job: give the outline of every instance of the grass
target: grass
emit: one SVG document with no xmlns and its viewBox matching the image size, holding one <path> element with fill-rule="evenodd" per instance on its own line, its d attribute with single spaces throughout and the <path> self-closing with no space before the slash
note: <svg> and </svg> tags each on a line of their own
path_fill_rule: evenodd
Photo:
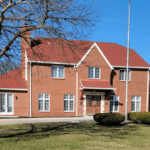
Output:
<svg viewBox="0 0 150 150">
<path fill-rule="evenodd" d="M 46 123 L 24 124 L 0 125 L 0 129 L 7 130 L 11 130 L 4 132 L 0 132 L 0 149 L 5 150 L 62 150 L 74 150 L 79 149 L 84 150 L 98 150 L 102 149 L 113 150 L 131 150 L 129 149 L 136 150 L 150 150 L 150 137 L 149 135 L 150 131 L 150 127 L 143 127 L 139 125 L 130 125 L 115 127 L 107 127 L 101 126 L 94 122 L 91 123 L 81 123 L 77 124 L 71 123 Z"/>
</svg>

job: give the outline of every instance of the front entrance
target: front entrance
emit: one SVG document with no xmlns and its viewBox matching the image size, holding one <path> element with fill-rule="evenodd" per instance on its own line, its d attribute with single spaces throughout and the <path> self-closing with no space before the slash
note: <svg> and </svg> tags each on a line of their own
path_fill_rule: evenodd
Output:
<svg viewBox="0 0 150 150">
<path fill-rule="evenodd" d="M 87 95 L 86 98 L 86 114 L 91 114 L 100 113 L 100 109 L 101 95 Z"/>
</svg>

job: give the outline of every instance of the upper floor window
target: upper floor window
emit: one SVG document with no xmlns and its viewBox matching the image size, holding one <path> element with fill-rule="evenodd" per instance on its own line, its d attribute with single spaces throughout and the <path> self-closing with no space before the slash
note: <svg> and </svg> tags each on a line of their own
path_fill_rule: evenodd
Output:
<svg viewBox="0 0 150 150">
<path fill-rule="evenodd" d="M 126 81 L 126 70 L 125 69 L 123 70 L 124 69 L 120 70 L 119 79 L 119 80 L 124 81 Z M 128 81 L 130 81 L 130 72 L 132 71 L 128 70 Z"/>
<path fill-rule="evenodd" d="M 52 78 L 64 78 L 64 67 L 62 66 L 52 66 Z"/>
<path fill-rule="evenodd" d="M 110 112 L 118 112 L 119 110 L 119 96 L 113 95 L 111 95 L 110 98 Z"/>
<path fill-rule="evenodd" d="M 100 79 L 100 68 L 98 67 L 89 67 L 88 72 L 88 78 L 91 79 Z"/>
<path fill-rule="evenodd" d="M 131 110 L 132 112 L 139 111 L 140 111 L 140 101 L 141 97 L 139 96 L 132 96 Z"/>
</svg>

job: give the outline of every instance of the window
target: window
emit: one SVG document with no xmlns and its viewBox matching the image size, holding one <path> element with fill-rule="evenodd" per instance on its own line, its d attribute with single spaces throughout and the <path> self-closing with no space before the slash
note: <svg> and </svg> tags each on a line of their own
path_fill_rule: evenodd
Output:
<svg viewBox="0 0 150 150">
<path fill-rule="evenodd" d="M 110 96 L 110 112 L 118 112 L 119 110 L 119 96 L 113 95 L 114 96 Z"/>
<path fill-rule="evenodd" d="M 0 114 L 13 114 L 13 95 L 11 94 L 0 94 Z"/>
<path fill-rule="evenodd" d="M 100 77 L 100 68 L 98 67 L 89 67 L 88 74 L 88 78 L 91 79 L 99 79 Z"/>
<path fill-rule="evenodd" d="M 49 111 L 49 100 L 50 102 L 49 98 L 49 94 L 39 94 L 38 102 L 39 104 L 39 111 Z"/>
<path fill-rule="evenodd" d="M 52 66 L 52 78 L 64 78 L 64 67 L 62 66 Z"/>
<path fill-rule="evenodd" d="M 131 109 L 132 112 L 140 111 L 140 101 L 141 97 L 139 96 L 132 96 Z"/>
<path fill-rule="evenodd" d="M 74 111 L 74 95 L 66 95 L 65 93 L 64 98 L 64 111 Z"/>
<path fill-rule="evenodd" d="M 119 80 L 124 81 L 126 81 L 126 70 L 120 70 Z M 128 70 L 128 81 L 130 81 L 130 70 Z"/>
</svg>

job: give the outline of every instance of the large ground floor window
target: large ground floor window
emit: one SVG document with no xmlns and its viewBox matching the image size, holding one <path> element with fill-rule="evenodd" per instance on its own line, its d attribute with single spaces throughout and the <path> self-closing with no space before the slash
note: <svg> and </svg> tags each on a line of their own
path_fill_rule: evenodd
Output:
<svg viewBox="0 0 150 150">
<path fill-rule="evenodd" d="M 140 103 L 141 99 L 140 101 L 141 97 L 139 96 L 132 96 L 131 110 L 133 112 L 140 111 Z"/>
<path fill-rule="evenodd" d="M 64 97 L 64 109 L 65 113 L 67 111 L 74 111 L 74 95 L 69 95 L 65 94 Z"/>
<path fill-rule="evenodd" d="M 118 112 L 119 110 L 119 96 L 113 95 L 111 95 L 110 98 L 110 112 Z"/>
<path fill-rule="evenodd" d="M 38 107 L 39 105 L 39 111 L 50 111 L 49 104 L 50 106 L 50 98 L 49 94 L 39 94 L 38 103 L 39 103 Z"/>
<path fill-rule="evenodd" d="M 5 94 L 0 94 L 0 114 L 13 114 L 13 95 L 12 94 L 8 94 L 4 93 Z"/>
</svg>

